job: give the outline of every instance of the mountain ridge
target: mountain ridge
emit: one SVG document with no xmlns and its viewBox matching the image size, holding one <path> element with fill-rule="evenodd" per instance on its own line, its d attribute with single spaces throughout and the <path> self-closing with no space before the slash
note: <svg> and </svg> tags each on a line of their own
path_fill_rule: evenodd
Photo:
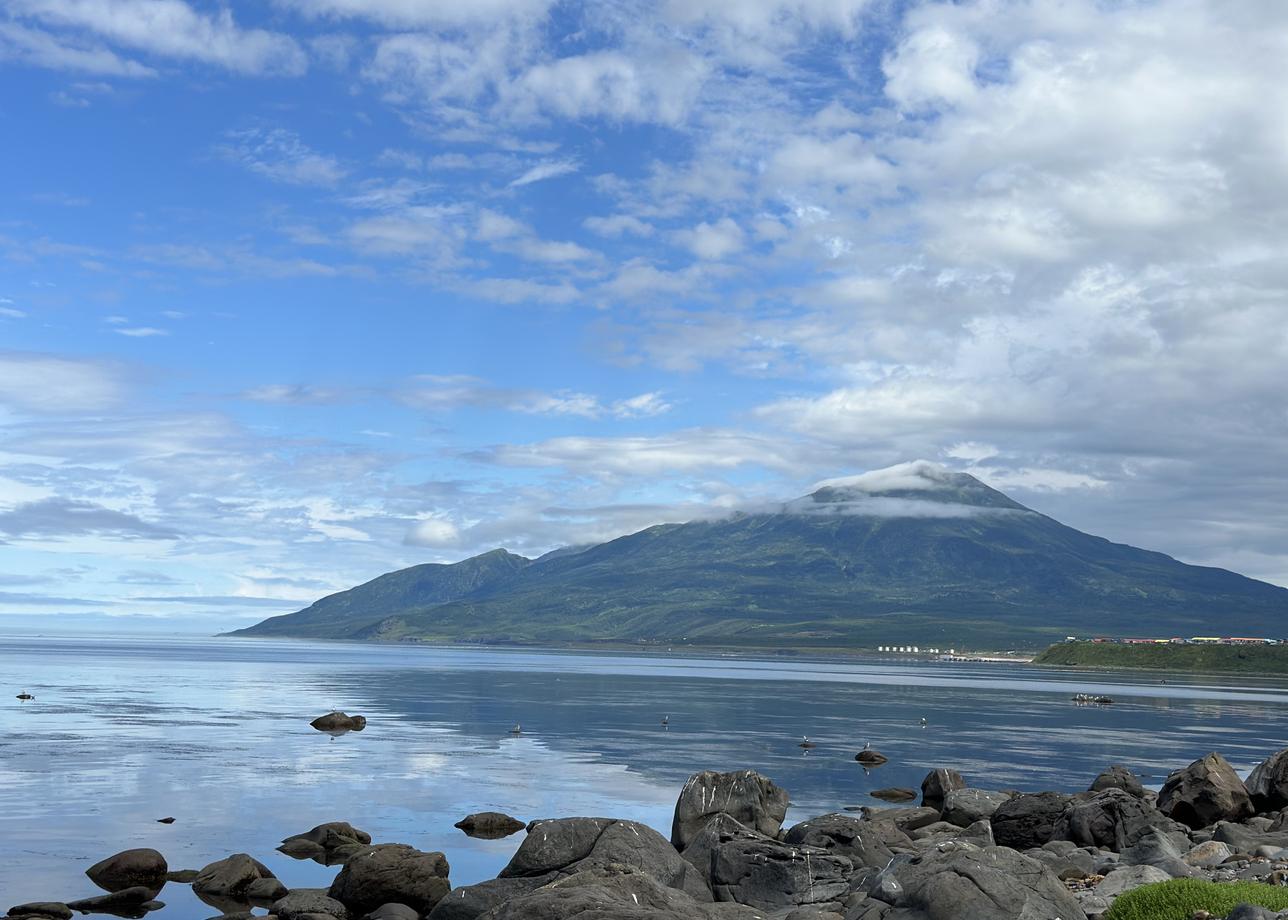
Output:
<svg viewBox="0 0 1288 920">
<path fill-rule="evenodd" d="M 916 460 L 892 468 L 819 483 L 808 495 L 782 504 L 708 520 L 661 524 L 596 545 L 548 553 L 534 561 L 498 549 L 451 565 L 413 566 L 321 600 L 300 612 L 267 620 L 232 634 L 449 642 L 678 644 L 764 648 L 860 648 L 893 643 L 966 647 L 1038 647 L 1064 635 L 1203 634 L 1233 616 L 1242 619 L 1241 632 L 1277 636 L 1288 610 L 1288 590 L 1224 570 L 1184 564 L 1166 555 L 1082 533 L 1017 502 L 972 476 Z"/>
</svg>

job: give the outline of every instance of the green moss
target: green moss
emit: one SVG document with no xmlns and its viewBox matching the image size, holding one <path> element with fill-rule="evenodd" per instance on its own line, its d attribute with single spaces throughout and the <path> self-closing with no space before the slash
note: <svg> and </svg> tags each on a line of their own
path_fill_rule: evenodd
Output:
<svg viewBox="0 0 1288 920">
<path fill-rule="evenodd" d="M 1288 889 L 1256 882 L 1216 883 L 1192 879 L 1175 879 L 1169 881 L 1143 886 L 1122 895 L 1113 904 L 1106 916 L 1106 920 L 1188 920 L 1196 910 L 1205 910 L 1222 918 L 1240 903 L 1249 903 L 1275 910 L 1288 909 Z"/>
</svg>

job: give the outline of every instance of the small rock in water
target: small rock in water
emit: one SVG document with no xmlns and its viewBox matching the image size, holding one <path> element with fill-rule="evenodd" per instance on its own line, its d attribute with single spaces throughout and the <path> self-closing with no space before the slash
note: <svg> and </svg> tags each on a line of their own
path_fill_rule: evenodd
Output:
<svg viewBox="0 0 1288 920">
<path fill-rule="evenodd" d="M 168 881 L 184 884 L 190 884 L 196 879 L 199 874 L 199 870 L 188 869 L 184 870 L 175 870 L 168 872 L 166 877 Z"/>
<path fill-rule="evenodd" d="M 362 731 L 366 726 L 367 719 L 361 715 L 355 715 L 351 716 L 341 711 L 334 711 L 318 717 L 311 721 L 310 725 L 317 730 L 325 732 L 337 732 Z"/>
<path fill-rule="evenodd" d="M 139 848 L 120 852 L 91 866 L 85 873 L 96 885 L 108 892 L 115 892 L 140 887 L 150 891 L 148 900 L 156 895 L 167 882 L 168 865 L 162 854 L 151 848 Z"/>
<path fill-rule="evenodd" d="M 173 824 L 176 820 L 173 816 L 170 816 L 157 819 L 157 823 L 167 824 Z"/>
<path fill-rule="evenodd" d="M 865 750 L 859 752 L 855 757 L 856 761 L 865 766 L 878 766 L 887 763 L 889 759 L 878 751 L 872 750 Z"/>
<path fill-rule="evenodd" d="M 454 825 L 469 836 L 480 839 L 500 839 L 516 833 L 526 827 L 525 823 L 511 816 L 497 812 L 483 812 L 469 815 Z"/>
<path fill-rule="evenodd" d="M 915 790 L 901 787 L 889 787 L 871 791 L 870 796 L 884 801 L 897 802 L 910 801 L 916 799 L 918 794 Z"/>
<path fill-rule="evenodd" d="M 134 914 L 158 909 L 164 905 L 154 900 L 154 892 L 147 887 L 135 886 L 99 896 L 68 902 L 66 906 L 70 909 L 87 913 L 102 912 L 111 913 L 122 912 Z"/>
<path fill-rule="evenodd" d="M 70 920 L 74 913 L 66 904 L 59 902 L 32 902 L 15 906 L 9 909 L 8 916 L 13 917 L 33 917 L 50 918 L 50 920 Z"/>
</svg>

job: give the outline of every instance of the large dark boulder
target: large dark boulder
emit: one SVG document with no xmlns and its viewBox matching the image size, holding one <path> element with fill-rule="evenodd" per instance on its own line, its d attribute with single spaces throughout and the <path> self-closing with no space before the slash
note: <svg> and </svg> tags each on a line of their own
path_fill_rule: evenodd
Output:
<svg viewBox="0 0 1288 920">
<path fill-rule="evenodd" d="M 711 865 L 714 852 L 722 845 L 734 839 L 761 840 L 770 840 L 774 839 L 747 828 L 728 815 L 718 814 L 709 819 L 707 824 L 689 843 L 682 853 L 682 857 L 709 886 L 711 879 Z"/>
<path fill-rule="evenodd" d="M 1282 809 L 1288 806 L 1288 748 L 1277 752 L 1255 767 L 1245 782 L 1245 786 L 1255 807 L 1260 811 L 1269 811 Z"/>
<path fill-rule="evenodd" d="M 481 915 L 481 920 L 595 920 L 760 920 L 762 913 L 735 905 L 699 903 L 676 889 L 661 885 L 648 873 L 618 866 L 609 868 L 595 868 L 560 879 L 498 905 Z"/>
<path fill-rule="evenodd" d="M 1146 802 L 1117 787 L 1112 787 L 1096 793 L 1089 798 L 1070 802 L 1054 826 L 1053 839 L 1071 841 L 1080 846 L 1092 846 L 1120 852 L 1139 841 L 1146 831 L 1154 828 L 1169 832 L 1182 830 L 1177 824 Z"/>
<path fill-rule="evenodd" d="M 990 819 L 995 840 L 998 846 L 1021 850 L 1039 847 L 1054 838 L 1056 826 L 1073 797 L 1062 793 L 1054 792 L 1016 795 L 997 807 Z"/>
<path fill-rule="evenodd" d="M 91 866 L 86 872 L 91 881 L 106 891 L 113 892 L 135 887 L 150 888 L 153 898 L 166 884 L 169 868 L 165 859 L 158 851 L 148 848 L 138 848 L 120 852 Z"/>
<path fill-rule="evenodd" d="M 1099 774 L 1093 781 L 1089 788 L 1090 792 L 1098 792 L 1112 788 L 1118 788 L 1138 798 L 1144 797 L 1146 792 L 1138 777 L 1123 765 L 1111 765 Z"/>
<path fill-rule="evenodd" d="M 825 849 L 793 845 L 775 840 L 736 838 L 720 845 L 713 851 L 711 863 L 711 887 L 717 901 L 730 901 L 766 910 L 839 902 L 847 895 L 854 864 L 847 858 L 831 854 Z"/>
<path fill-rule="evenodd" d="M 889 887 L 893 910 L 882 909 L 881 891 L 875 889 L 868 899 L 852 909 L 846 916 L 856 918 L 896 917 L 900 920 L 1080 920 L 1086 916 L 1062 882 L 1038 861 L 1003 846 L 943 852 L 933 851 L 891 868 L 899 885 Z"/>
<path fill-rule="evenodd" d="M 247 892 L 253 882 L 265 878 L 276 878 L 266 866 L 246 854 L 238 853 L 205 866 L 191 882 L 193 891 L 199 896 L 224 899 L 248 900 Z"/>
<path fill-rule="evenodd" d="M 946 794 L 941 808 L 943 820 L 963 828 L 982 820 L 990 819 L 995 811 L 1011 797 L 1009 793 L 971 788 L 952 789 Z"/>
<path fill-rule="evenodd" d="M 864 820 L 848 815 L 834 813 L 807 820 L 791 827 L 783 837 L 784 843 L 820 849 L 848 858 L 855 866 L 885 867 L 893 857 L 892 845 L 906 852 L 913 849 L 911 839 L 890 822 Z"/>
<path fill-rule="evenodd" d="M 297 859 L 311 859 L 324 865 L 340 864 L 372 842 L 370 835 L 346 822 L 328 822 L 303 833 L 285 838 L 277 849 L 284 854 Z"/>
<path fill-rule="evenodd" d="M 535 877 L 554 873 L 565 876 L 611 866 L 622 866 L 648 873 L 663 886 L 681 889 L 700 900 L 709 901 L 711 896 L 705 882 L 659 833 L 643 824 L 606 818 L 566 818 L 534 822 L 509 864 L 499 874 L 498 878 Z"/>
<path fill-rule="evenodd" d="M 1194 829 L 1206 827 L 1218 821 L 1240 821 L 1255 814 L 1255 809 L 1242 781 L 1232 767 L 1220 754 L 1211 753 L 1170 775 L 1159 794 L 1158 807 L 1164 814 Z"/>
<path fill-rule="evenodd" d="M 941 810 L 948 792 L 955 790 L 966 788 L 966 783 L 961 774 L 954 769 L 936 768 L 925 777 L 921 785 L 923 806 Z"/>
<path fill-rule="evenodd" d="M 789 804 L 788 793 L 768 779 L 752 770 L 727 773 L 706 771 L 692 775 L 685 785 L 677 802 L 672 826 L 671 843 L 682 851 L 713 815 L 724 813 L 751 829 L 768 836 L 777 836 Z"/>
<path fill-rule="evenodd" d="M 47 920 L 71 920 L 73 912 L 66 904 L 59 902 L 29 902 L 9 908 L 7 916 L 11 917 L 22 918 L 32 917 L 43 918 Z"/>
<path fill-rule="evenodd" d="M 368 847 L 349 858 L 330 887 L 329 897 L 342 903 L 352 914 L 360 916 L 390 902 L 405 904 L 423 914 L 428 914 L 450 889 L 448 862 L 442 852 L 424 852 L 404 844 L 381 844 Z"/>
<path fill-rule="evenodd" d="M 454 888 L 438 903 L 430 914 L 428 920 L 474 920 L 490 910 L 511 900 L 527 894 L 562 877 L 555 873 L 550 873 L 544 876 L 505 878 L 492 879 L 473 885 Z"/>
</svg>

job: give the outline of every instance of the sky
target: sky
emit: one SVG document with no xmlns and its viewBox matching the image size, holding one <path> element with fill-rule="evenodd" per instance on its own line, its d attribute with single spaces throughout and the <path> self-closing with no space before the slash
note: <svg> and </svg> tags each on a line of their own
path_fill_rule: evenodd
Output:
<svg viewBox="0 0 1288 920">
<path fill-rule="evenodd" d="M 1026 505 L 1090 532 L 1288 586 L 1288 7 L 1278 0 L 959 0 L 670 0 L 581 3 L 556 0 L 4 0 L 0 27 L 0 625 L 235 628 L 408 564 L 453 561 L 499 546 L 525 555 L 803 494 L 816 482 L 923 458 L 974 475 Z"/>
</svg>

